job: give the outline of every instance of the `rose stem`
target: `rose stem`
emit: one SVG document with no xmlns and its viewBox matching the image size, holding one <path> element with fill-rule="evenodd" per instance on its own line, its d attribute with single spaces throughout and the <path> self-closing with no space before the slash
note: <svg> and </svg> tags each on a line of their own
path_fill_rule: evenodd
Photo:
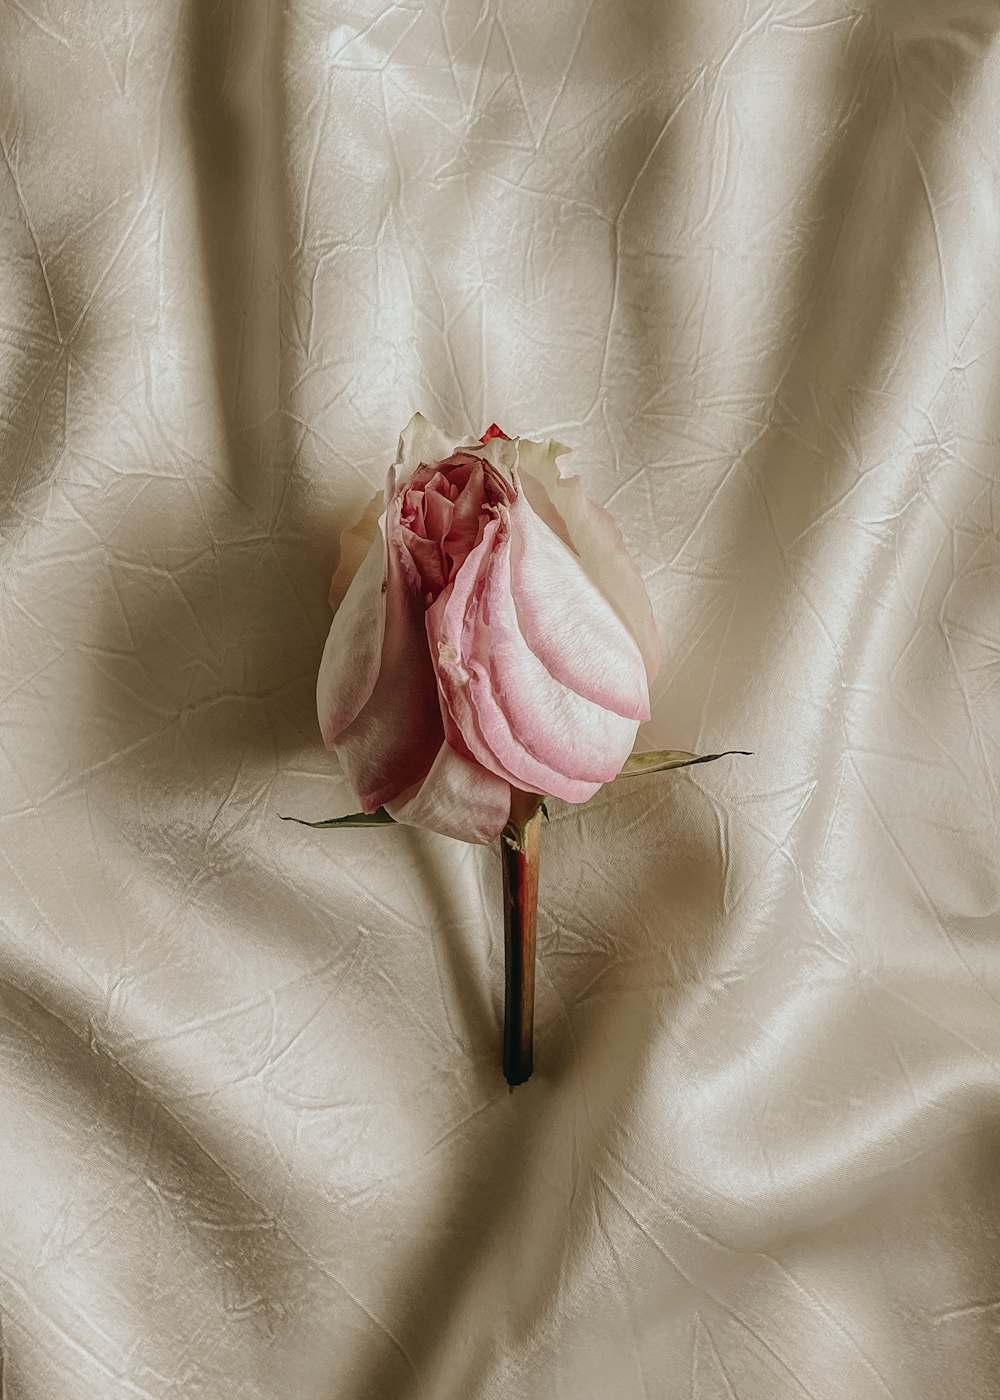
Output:
<svg viewBox="0 0 1000 1400">
<path fill-rule="evenodd" d="M 533 1029 L 536 935 L 541 816 L 541 797 L 514 791 L 510 819 L 501 836 L 505 932 L 505 1003 L 503 1049 L 503 1073 L 510 1087 L 524 1083 L 531 1076 L 533 1064 Z"/>
</svg>

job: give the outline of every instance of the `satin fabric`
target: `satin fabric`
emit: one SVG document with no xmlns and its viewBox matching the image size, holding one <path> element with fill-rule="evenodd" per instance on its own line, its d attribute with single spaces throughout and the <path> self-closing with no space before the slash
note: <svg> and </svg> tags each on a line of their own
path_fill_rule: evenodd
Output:
<svg viewBox="0 0 1000 1400">
<path fill-rule="evenodd" d="M 740 3 L 369 4 L 247 0 L 19 0 L 0 9 L 0 410 L 3 718 L 0 793 L 0 1392 L 11 1400 L 607 1400 L 985 1400 L 1000 1390 L 998 1216 L 998 290 L 999 8 L 983 0 Z M 500 426 L 569 443 L 591 494 L 612 509 L 644 572 L 665 650 L 646 747 L 753 749 L 753 757 L 609 785 L 581 809 L 555 804 L 544 834 L 535 1077 L 511 1096 L 497 1064 L 503 960 L 498 855 L 410 829 L 312 832 L 277 820 L 342 813 L 348 796 L 321 745 L 312 702 L 339 534 L 382 483 L 400 425 L 418 408 L 458 437 Z"/>
</svg>

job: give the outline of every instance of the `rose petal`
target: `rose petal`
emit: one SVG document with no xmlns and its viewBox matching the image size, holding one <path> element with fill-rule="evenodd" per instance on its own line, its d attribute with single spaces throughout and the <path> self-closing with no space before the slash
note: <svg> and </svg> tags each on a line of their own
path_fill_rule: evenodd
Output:
<svg viewBox="0 0 1000 1400">
<path fill-rule="evenodd" d="M 482 540 L 471 553 L 451 586 L 427 612 L 427 628 L 433 654 L 436 650 L 438 682 L 448 710 L 447 726 L 454 723 L 470 753 L 484 767 L 525 790 L 551 794 L 572 802 L 587 801 L 607 778 L 615 776 L 619 769 L 606 762 L 602 775 L 595 779 L 572 767 L 555 767 L 531 750 L 527 735 L 507 718 L 489 671 L 491 649 L 497 634 L 492 616 L 487 630 L 482 604 L 501 524 L 496 518 L 487 524 Z M 529 698 L 540 708 L 530 709 L 528 727 L 536 739 L 539 727 L 566 722 L 573 725 L 592 719 L 599 708 L 563 687 L 551 677 L 534 657 L 535 673 L 528 678 L 528 685 L 537 684 Z M 621 726 L 622 762 L 628 754 L 637 724 L 603 712 L 609 726 Z M 569 764 L 592 766 L 589 755 L 580 756 L 579 746 L 568 741 L 560 751 Z M 546 715 L 544 707 L 556 701 L 562 715 Z M 524 676 L 519 674 L 514 683 L 521 684 Z M 547 679 L 549 689 L 541 696 Z"/>
<path fill-rule="evenodd" d="M 422 590 L 430 596 L 436 596 L 447 583 L 440 548 L 437 543 L 417 535 L 404 525 L 401 528 L 401 537 L 420 577 Z"/>
<path fill-rule="evenodd" d="M 556 465 L 556 458 L 569 450 L 554 441 L 538 443 L 524 439 L 518 441 L 518 460 L 524 492 L 535 511 L 551 525 L 544 506 L 545 499 L 564 522 L 567 536 L 591 577 L 633 632 L 643 657 L 649 682 L 655 677 L 660 665 L 660 646 L 649 598 L 639 570 L 625 548 L 621 533 L 608 512 L 585 496 L 581 479 L 576 476 L 562 477 Z"/>
<path fill-rule="evenodd" d="M 455 501 L 453 514 L 448 534 L 444 541 L 444 549 L 451 565 L 463 562 L 468 553 L 474 546 L 478 537 L 485 490 L 484 469 L 481 463 L 470 474 L 461 492 Z"/>
<path fill-rule="evenodd" d="M 354 720 L 371 695 L 379 675 L 385 627 L 385 541 L 380 530 L 351 581 L 335 615 L 325 645 L 317 681 L 317 711 L 325 746 L 330 749 L 339 733 Z"/>
<path fill-rule="evenodd" d="M 499 495 L 504 499 L 513 498 L 510 486 L 512 482 L 512 470 L 517 462 L 517 443 L 513 440 L 497 437 L 489 440 L 484 444 L 476 444 L 474 450 L 476 455 L 491 465 L 501 484 Z"/>
<path fill-rule="evenodd" d="M 521 630 L 511 581 L 512 529 L 501 516 L 501 524 L 487 564 L 475 623 L 467 628 L 477 664 L 470 665 L 472 696 L 486 742 L 495 750 L 494 737 L 502 732 L 495 724 L 495 713 L 498 709 L 523 748 L 540 761 L 571 779 L 601 783 L 615 778 L 632 748 L 639 721 L 636 716 L 622 716 L 556 679 L 529 646 Z M 581 649 L 589 645 L 587 603 L 575 619 L 575 632 Z M 641 670 L 641 659 L 636 652 L 631 668 Z M 618 664 L 618 657 L 610 657 L 610 664 Z"/>
<path fill-rule="evenodd" d="M 384 509 L 385 493 L 381 489 L 370 500 L 360 518 L 342 532 L 337 569 L 332 576 L 329 594 L 329 603 L 332 611 L 336 612 L 361 564 L 379 533 L 379 519 Z"/>
<path fill-rule="evenodd" d="M 510 815 L 510 787 L 508 783 L 456 752 L 445 742 L 439 751 L 425 779 L 416 789 L 386 804 L 388 810 L 397 821 L 424 828 L 468 842 L 486 845 L 498 837 Z"/>
<path fill-rule="evenodd" d="M 415 413 L 400 436 L 396 462 L 399 480 L 404 484 L 421 464 L 434 464 L 449 457 L 454 450 L 454 442 L 443 431 L 432 424 L 420 413 Z"/>
<path fill-rule="evenodd" d="M 349 781 L 358 793 L 364 811 L 373 811 L 425 778 L 444 739 L 436 681 L 427 642 L 422 601 L 408 586 L 404 572 L 404 547 L 400 538 L 400 498 L 397 494 L 386 513 L 387 556 L 384 636 L 377 679 L 366 703 L 351 724 L 338 735 L 334 746 Z"/>
<path fill-rule="evenodd" d="M 485 584 L 486 566 L 501 522 L 491 519 L 481 539 L 459 570 L 454 582 L 427 611 L 427 636 L 437 668 L 437 680 L 445 706 L 444 725 L 453 747 L 459 736 L 473 758 L 490 772 L 530 792 L 548 792 L 569 802 L 584 802 L 593 797 L 601 784 L 576 782 L 536 759 L 512 734 L 503 713 L 492 706 L 493 743 L 487 743 L 472 696 L 472 659 L 468 654 L 476 621 L 475 600 Z"/>
<path fill-rule="evenodd" d="M 455 506 L 450 498 L 439 489 L 425 491 L 423 496 L 424 510 L 423 528 L 426 536 L 437 544 L 444 539 L 451 527 Z"/>
<path fill-rule="evenodd" d="M 510 509 L 511 532 L 510 580 L 519 626 L 528 647 L 554 677 L 579 694 L 626 718 L 644 721 L 650 717 L 647 679 L 642 656 L 631 630 L 586 571 L 581 560 L 537 515 L 521 490 Z"/>
</svg>

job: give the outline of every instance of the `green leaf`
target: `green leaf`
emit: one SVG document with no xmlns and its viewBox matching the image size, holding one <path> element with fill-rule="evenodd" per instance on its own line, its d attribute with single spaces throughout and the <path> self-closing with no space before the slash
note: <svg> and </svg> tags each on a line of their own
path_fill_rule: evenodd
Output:
<svg viewBox="0 0 1000 1400">
<path fill-rule="evenodd" d="M 318 829 L 345 827 L 375 827 L 387 824 L 395 824 L 394 818 L 386 811 L 383 806 L 372 813 L 357 813 L 337 818 L 313 822 L 303 820 L 298 818 L 281 816 L 281 820 L 294 822 L 311 828 Z"/>
<path fill-rule="evenodd" d="M 750 756 L 749 751 L 727 751 L 718 754 L 698 755 L 682 751 L 668 751 L 633 753 L 626 761 L 619 776 L 632 776 L 670 770 L 711 762 L 735 754 Z"/>
</svg>

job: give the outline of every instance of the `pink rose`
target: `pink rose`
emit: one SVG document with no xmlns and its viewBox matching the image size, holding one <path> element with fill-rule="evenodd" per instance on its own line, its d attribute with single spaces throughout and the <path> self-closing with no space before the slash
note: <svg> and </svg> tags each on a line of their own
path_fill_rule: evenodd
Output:
<svg viewBox="0 0 1000 1400">
<path fill-rule="evenodd" d="M 511 787 L 582 803 L 618 774 L 632 747 L 638 724 L 649 717 L 648 685 L 659 664 L 659 647 L 647 593 L 611 516 L 584 496 L 579 477 L 561 477 L 554 460 L 567 450 L 557 443 L 505 438 L 495 427 L 481 440 L 452 441 L 418 414 L 404 430 L 376 521 L 373 509 L 346 537 L 334 589 L 353 570 L 360 544 L 371 541 L 339 604 L 324 651 L 317 686 L 318 713 L 325 743 L 338 757 L 366 813 L 384 805 L 397 820 L 472 842 L 488 843 L 499 835 L 510 813 Z"/>
</svg>

